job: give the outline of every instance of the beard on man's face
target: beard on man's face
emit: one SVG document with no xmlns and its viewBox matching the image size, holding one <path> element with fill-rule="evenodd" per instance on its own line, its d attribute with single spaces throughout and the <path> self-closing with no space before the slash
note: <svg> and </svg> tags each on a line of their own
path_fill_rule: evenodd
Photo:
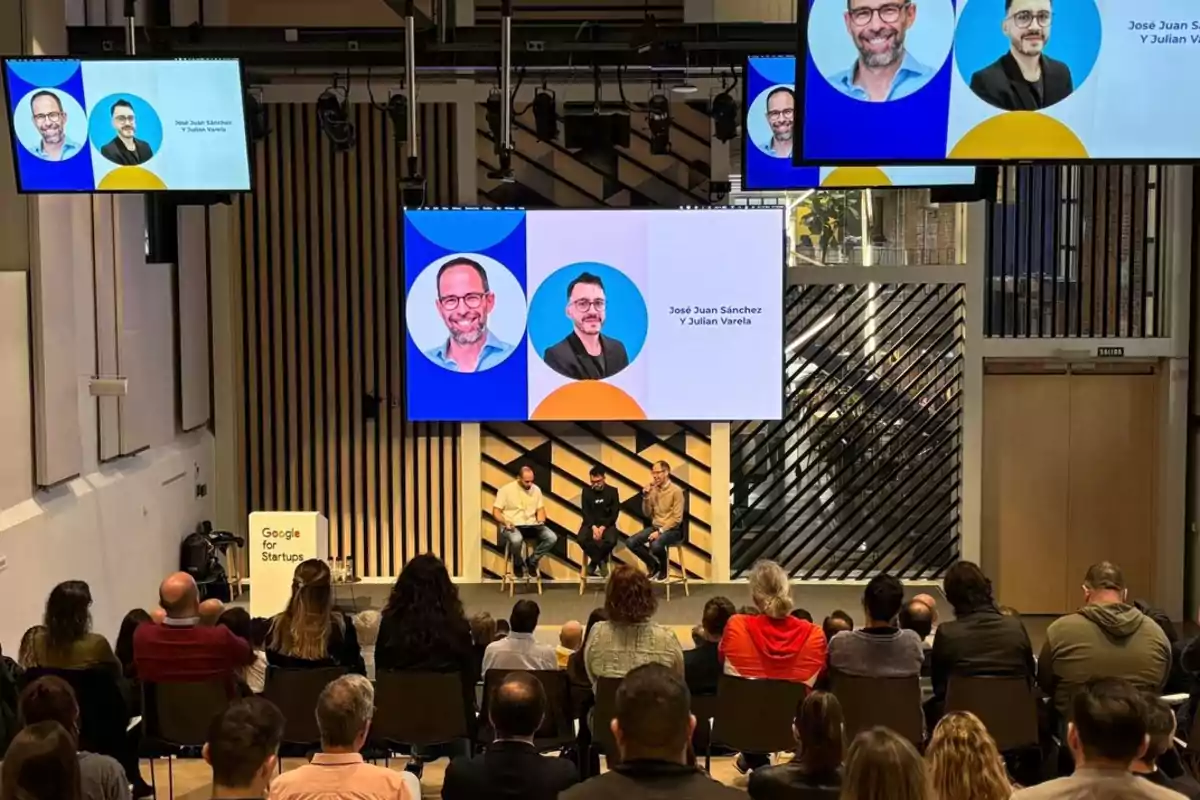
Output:
<svg viewBox="0 0 1200 800">
<path fill-rule="evenodd" d="M 483 337 L 486 329 L 486 316 L 476 311 L 470 311 L 465 313 L 451 315 L 448 320 L 448 325 L 451 338 L 458 344 L 467 345 L 476 343 Z"/>
<path fill-rule="evenodd" d="M 1039 55 L 1043 52 L 1046 40 L 1045 30 L 1039 29 L 1037 30 L 1030 30 L 1023 32 L 1016 43 L 1018 50 L 1021 54 L 1030 56 Z"/>
<path fill-rule="evenodd" d="M 861 31 L 856 38 L 856 44 L 864 63 L 867 67 L 878 68 L 890 66 L 898 60 L 903 49 L 905 37 L 903 30 L 884 26 Z"/>
</svg>

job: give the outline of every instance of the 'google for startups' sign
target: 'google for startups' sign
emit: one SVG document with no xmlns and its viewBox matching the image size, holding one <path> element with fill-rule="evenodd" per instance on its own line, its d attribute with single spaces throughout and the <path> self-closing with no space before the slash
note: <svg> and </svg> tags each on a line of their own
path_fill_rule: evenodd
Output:
<svg viewBox="0 0 1200 800">
<path fill-rule="evenodd" d="M 326 518 L 316 512 L 253 512 L 249 518 L 249 534 L 248 550 L 251 585 L 250 600 L 250 612 L 252 616 L 270 617 L 284 610 L 290 598 L 293 572 L 300 563 L 309 559 L 328 560 L 328 524 Z"/>
</svg>

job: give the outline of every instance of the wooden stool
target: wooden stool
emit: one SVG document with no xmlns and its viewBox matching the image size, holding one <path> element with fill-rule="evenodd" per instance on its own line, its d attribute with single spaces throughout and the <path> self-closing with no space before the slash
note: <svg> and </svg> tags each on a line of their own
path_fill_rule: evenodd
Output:
<svg viewBox="0 0 1200 800">
<path fill-rule="evenodd" d="M 517 578 L 514 573 L 511 549 L 511 544 L 506 537 L 504 553 L 505 565 L 500 589 L 502 594 L 507 586 L 510 598 L 514 595 Z M 535 545 L 528 539 L 523 538 L 521 550 L 521 557 L 525 560 L 532 556 Z M 536 580 L 538 594 L 542 595 L 543 591 L 540 566 L 535 577 L 527 573 L 524 580 L 527 584 L 531 578 Z"/>
<path fill-rule="evenodd" d="M 585 592 L 588 581 L 587 570 L 587 557 L 585 553 L 581 561 L 579 576 L 579 593 L 581 597 Z M 607 574 L 611 574 L 614 560 L 612 554 L 613 551 L 610 551 L 605 561 L 604 567 L 606 576 L 597 579 L 603 584 L 607 582 Z"/>
<path fill-rule="evenodd" d="M 682 583 L 685 590 L 685 595 L 690 597 L 690 591 L 685 559 L 686 545 L 683 541 L 669 546 L 663 551 L 667 561 L 667 576 L 665 581 L 667 602 L 670 601 L 672 583 Z M 672 549 L 677 549 L 679 567 L 678 574 L 674 574 L 674 568 L 671 563 L 670 554 Z"/>
</svg>

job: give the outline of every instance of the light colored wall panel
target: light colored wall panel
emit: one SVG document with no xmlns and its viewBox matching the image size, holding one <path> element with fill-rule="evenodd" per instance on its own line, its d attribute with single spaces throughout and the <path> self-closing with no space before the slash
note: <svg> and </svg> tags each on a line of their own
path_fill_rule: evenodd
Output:
<svg viewBox="0 0 1200 800">
<path fill-rule="evenodd" d="M 93 306 L 95 338 L 94 373 L 102 377 L 116 377 L 120 375 L 118 359 L 118 292 L 114 198 L 110 195 L 96 195 L 92 199 L 93 233 Z M 120 457 L 120 439 L 119 400 L 114 397 L 97 397 L 98 455 L 100 462 Z"/>
<path fill-rule="evenodd" d="M 123 327 L 120 337 L 120 346 L 125 375 L 129 382 L 129 393 L 121 399 L 121 453 L 127 455 L 146 448 L 166 444 L 175 437 L 175 381 L 176 369 L 174 340 L 173 265 L 147 264 L 143 258 L 126 264 L 123 271 Z"/>
<path fill-rule="evenodd" d="M 0 273 L 0 410 L 0 441 L 5 442 L 5 455 L 0 461 L 0 510 L 32 496 L 34 481 L 33 469 L 32 408 L 30 392 L 30 357 L 28 315 L 28 277 L 25 272 Z"/>
<path fill-rule="evenodd" d="M 177 301 L 178 305 L 180 427 L 184 430 L 190 430 L 208 423 L 210 413 L 209 312 L 208 275 L 208 221 L 205 207 L 181 207 L 178 211 L 179 260 Z"/>
</svg>

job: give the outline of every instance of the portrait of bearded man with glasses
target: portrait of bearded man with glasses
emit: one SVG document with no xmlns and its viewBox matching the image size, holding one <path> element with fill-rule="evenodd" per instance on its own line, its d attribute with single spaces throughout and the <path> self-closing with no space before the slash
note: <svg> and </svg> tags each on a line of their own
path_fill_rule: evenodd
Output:
<svg viewBox="0 0 1200 800">
<path fill-rule="evenodd" d="M 922 88 L 936 72 L 915 58 L 905 47 L 906 35 L 917 20 L 917 3 L 897 0 L 847 0 L 847 7 L 843 15 L 846 29 L 859 55 L 850 68 L 827 78 L 831 84 L 845 95 L 864 102 L 884 102 L 902 99 Z"/>
<path fill-rule="evenodd" d="M 467 257 L 454 257 L 438 269 L 436 308 L 449 333 L 445 342 L 434 348 L 424 351 L 424 355 L 439 366 L 451 371 L 470 373 L 487 370 L 503 362 L 513 350 L 514 346 L 499 339 L 488 329 L 488 317 L 495 308 L 496 298 L 490 288 L 486 269 L 479 263 Z"/>
<path fill-rule="evenodd" d="M 602 380 L 616 374 L 629 365 L 627 349 L 621 341 L 601 334 L 601 329 L 606 319 L 607 301 L 604 285 L 599 276 L 584 271 L 568 284 L 566 314 L 572 323 L 572 330 L 563 340 L 547 349 L 544 356 L 545 363 L 561 375 L 577 380 Z"/>
<path fill-rule="evenodd" d="M 1035 111 L 1054 105 L 1074 92 L 1073 76 L 1067 64 L 1046 56 L 1044 51 L 1050 39 L 1053 17 L 1052 0 L 1005 0 L 1005 14 L 1001 27 L 1009 42 L 1009 50 L 994 63 L 973 74 L 969 87 L 981 99 L 995 107 L 1011 111 Z"/>
</svg>

